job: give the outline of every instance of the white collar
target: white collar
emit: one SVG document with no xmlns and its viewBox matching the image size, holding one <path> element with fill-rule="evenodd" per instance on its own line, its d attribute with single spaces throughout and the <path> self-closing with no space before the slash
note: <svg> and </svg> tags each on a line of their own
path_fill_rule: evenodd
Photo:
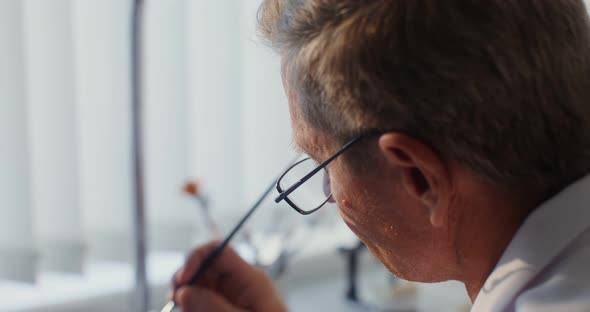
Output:
<svg viewBox="0 0 590 312">
<path fill-rule="evenodd" d="M 572 241 L 590 227 L 590 175 L 579 180 L 540 206 L 530 214 L 521 226 L 506 249 L 492 273 L 487 278 L 474 303 L 472 311 L 487 311 L 491 309 L 495 311 L 501 311 L 511 304 L 520 291 Z"/>
</svg>

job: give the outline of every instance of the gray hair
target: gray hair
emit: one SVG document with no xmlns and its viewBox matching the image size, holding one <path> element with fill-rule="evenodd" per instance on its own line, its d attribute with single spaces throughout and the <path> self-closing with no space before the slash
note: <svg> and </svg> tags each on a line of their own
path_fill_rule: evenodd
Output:
<svg viewBox="0 0 590 312">
<path fill-rule="evenodd" d="M 290 73 L 288 79 L 298 92 L 301 112 L 305 121 L 340 143 L 367 129 L 399 129 L 425 142 L 447 159 L 455 161 L 497 184 L 538 197 L 546 197 L 590 171 L 590 31 L 586 10 L 582 0 L 547 0 L 527 1 L 505 0 L 388 0 L 266 0 L 259 10 L 259 29 L 270 44 L 283 54 Z"/>
</svg>

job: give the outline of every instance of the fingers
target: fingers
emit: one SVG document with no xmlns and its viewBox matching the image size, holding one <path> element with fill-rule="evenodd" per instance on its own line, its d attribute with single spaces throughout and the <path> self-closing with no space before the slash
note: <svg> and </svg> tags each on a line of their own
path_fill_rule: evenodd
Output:
<svg viewBox="0 0 590 312">
<path fill-rule="evenodd" d="M 219 243 L 218 241 L 213 241 L 194 249 L 190 251 L 186 257 L 184 266 L 180 268 L 178 273 L 179 277 L 183 276 L 185 271 L 193 271 L 197 269 L 200 265 L 203 260 L 212 252 Z"/>
<path fill-rule="evenodd" d="M 238 311 L 245 308 L 249 311 L 286 311 L 277 292 L 268 276 L 260 269 L 250 265 L 240 258 L 234 250 L 228 247 L 223 251 L 219 255 L 206 270 L 201 278 L 197 281 L 197 285 L 186 285 L 207 257 L 218 246 L 219 242 L 211 242 L 193 251 L 187 258 L 185 265 L 177 273 L 173 284 L 174 288 L 172 295 L 175 302 L 185 311 L 189 312 L 198 311 Z"/>
<path fill-rule="evenodd" d="M 186 259 L 184 265 L 175 273 L 173 285 L 175 289 L 182 285 L 186 284 L 201 265 L 203 261 L 215 248 L 220 242 L 213 241 L 192 251 Z"/>
<path fill-rule="evenodd" d="M 180 307 L 183 312 L 198 312 L 202 311 L 219 312 L 224 312 L 245 311 L 233 305 L 216 293 L 208 289 L 195 286 L 184 286 L 186 287 L 181 287 L 175 295 L 175 301 Z"/>
<path fill-rule="evenodd" d="M 175 274 L 173 285 L 173 288 L 176 289 L 180 286 L 186 284 L 197 271 L 206 257 L 218 246 L 219 242 L 214 241 L 196 249 L 188 256 L 184 266 Z M 206 276 L 211 277 L 228 275 L 232 275 L 233 272 L 239 272 L 248 264 L 241 259 L 233 249 L 227 246 L 211 265 L 206 274 Z M 203 278 L 203 280 L 208 280 L 208 278 Z"/>
</svg>

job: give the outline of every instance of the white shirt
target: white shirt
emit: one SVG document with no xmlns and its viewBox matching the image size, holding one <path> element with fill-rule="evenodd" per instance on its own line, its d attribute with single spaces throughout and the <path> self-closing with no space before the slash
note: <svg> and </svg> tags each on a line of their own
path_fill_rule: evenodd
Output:
<svg viewBox="0 0 590 312">
<path fill-rule="evenodd" d="M 473 312 L 500 311 L 534 312 L 555 311 L 563 312 L 576 311 L 590 311 L 590 176 L 586 176 L 543 204 L 530 214 L 515 235 L 479 293 L 472 308 Z"/>
</svg>

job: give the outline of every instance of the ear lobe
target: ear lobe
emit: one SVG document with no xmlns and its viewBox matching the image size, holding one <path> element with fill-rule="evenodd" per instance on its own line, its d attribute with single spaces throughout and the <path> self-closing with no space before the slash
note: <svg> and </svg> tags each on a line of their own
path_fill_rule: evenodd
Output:
<svg viewBox="0 0 590 312">
<path fill-rule="evenodd" d="M 402 171 L 402 184 L 410 196 L 415 198 L 428 208 L 430 216 L 430 221 L 433 226 L 442 226 L 445 219 L 445 212 L 440 202 L 440 185 L 448 182 L 444 164 L 430 148 L 421 142 L 415 139 L 400 133 L 386 133 L 381 136 L 379 140 L 379 145 L 382 152 L 390 163 L 394 166 L 399 167 Z"/>
</svg>

